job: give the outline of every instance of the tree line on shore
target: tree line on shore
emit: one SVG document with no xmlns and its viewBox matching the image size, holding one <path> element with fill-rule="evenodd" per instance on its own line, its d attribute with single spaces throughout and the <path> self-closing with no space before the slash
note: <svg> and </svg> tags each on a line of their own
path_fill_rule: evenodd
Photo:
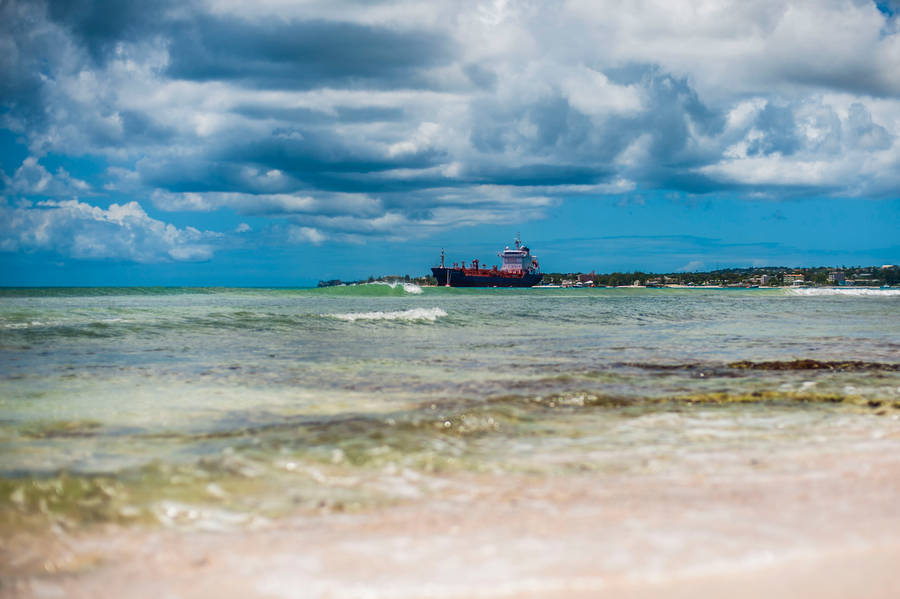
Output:
<svg viewBox="0 0 900 599">
<path fill-rule="evenodd" d="M 632 286 L 637 280 L 640 284 L 681 285 L 743 285 L 782 286 L 790 283 L 785 275 L 802 275 L 804 284 L 819 286 L 843 284 L 857 285 L 892 286 L 900 285 L 900 269 L 896 266 L 877 266 L 833 267 L 820 266 L 802 268 L 774 267 L 730 268 L 701 272 L 654 273 L 639 271 L 603 273 L 559 272 L 544 273 L 542 284 L 562 284 L 568 281 L 592 282 L 596 286 Z M 408 282 L 426 286 L 437 284 L 436 279 L 430 275 L 415 277 L 405 275 L 370 276 L 366 279 L 351 281 L 331 280 L 318 282 L 319 287 L 370 283 L 380 281 Z M 832 273 L 840 273 L 837 281 Z"/>
<path fill-rule="evenodd" d="M 620 286 L 631 285 L 638 281 L 642 284 L 687 285 L 745 285 L 778 286 L 789 285 L 791 278 L 784 275 L 802 275 L 803 284 L 821 286 L 843 284 L 870 285 L 900 285 L 900 269 L 895 266 L 879 267 L 872 266 L 838 267 L 819 266 L 798 268 L 776 267 L 730 268 L 701 272 L 652 273 L 639 271 L 596 274 L 572 273 L 544 273 L 543 284 L 561 284 L 565 281 L 590 280 L 597 286 Z"/>
</svg>

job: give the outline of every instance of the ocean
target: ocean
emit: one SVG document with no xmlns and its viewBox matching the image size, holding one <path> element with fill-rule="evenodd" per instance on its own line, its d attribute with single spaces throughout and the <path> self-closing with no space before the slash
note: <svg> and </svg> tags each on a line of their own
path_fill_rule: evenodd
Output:
<svg viewBox="0 0 900 599">
<path fill-rule="evenodd" d="M 117 564 L 137 562 L 147 537 L 205 555 L 227 573 L 243 551 L 268 564 L 255 580 L 245 596 L 475 596 L 509 596 L 598 591 L 718 568 L 739 568 L 808 551 L 869 548 L 897 535 L 896 484 L 865 476 L 897 471 L 900 438 L 900 289 L 457 289 L 376 283 L 323 289 L 55 288 L 0 290 L 0 523 L 4 539 L 26 539 L 0 551 L 1 593 L 39 596 L 42 587 L 84 597 L 114 578 Z M 180 589 L 161 566 L 145 572 L 145 595 Z M 321 548 L 300 554 L 277 531 L 290 530 Z M 828 509 L 796 481 L 818 481 L 834 501 Z M 382 569 L 351 568 L 352 555 L 383 555 Z M 785 490 L 796 490 L 767 525 L 759 522 Z M 862 477 L 854 491 L 842 482 L 848 476 Z M 232 549 L 217 548 L 213 538 L 229 538 Z M 301 594 L 285 581 L 307 585 Z M 453 520 L 428 527 L 429 518 Z M 854 470 L 862 458 L 869 474 Z"/>
</svg>

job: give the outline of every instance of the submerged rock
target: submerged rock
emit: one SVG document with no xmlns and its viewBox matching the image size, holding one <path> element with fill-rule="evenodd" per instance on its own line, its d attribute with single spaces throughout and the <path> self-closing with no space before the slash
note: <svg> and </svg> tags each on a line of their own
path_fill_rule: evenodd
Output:
<svg viewBox="0 0 900 599">
<path fill-rule="evenodd" d="M 811 359 L 797 359 L 788 361 L 768 361 L 756 362 L 747 360 L 728 363 L 728 368 L 756 370 L 820 370 L 843 371 L 900 371 L 900 364 L 862 361 L 823 361 Z"/>
</svg>

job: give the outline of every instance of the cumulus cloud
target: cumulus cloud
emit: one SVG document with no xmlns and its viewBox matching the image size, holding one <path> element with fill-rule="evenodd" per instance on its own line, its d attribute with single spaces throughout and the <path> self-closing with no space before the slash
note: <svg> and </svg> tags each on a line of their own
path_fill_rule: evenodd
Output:
<svg viewBox="0 0 900 599">
<path fill-rule="evenodd" d="M 149 217 L 137 202 L 130 202 L 123 205 L 113 204 L 106 209 L 75 200 L 45 200 L 34 205 L 26 201 L 14 206 L 4 199 L 0 203 L 0 248 L 4 251 L 32 251 L 47 250 L 80 259 L 122 259 L 145 263 L 172 261 L 192 261 L 205 260 L 211 257 L 218 234 L 200 231 L 192 227 L 179 228 Z"/>
<path fill-rule="evenodd" d="M 693 272 L 698 271 L 705 268 L 705 263 L 700 260 L 692 260 L 676 270 L 678 272 Z"/>
<path fill-rule="evenodd" d="M 290 226 L 288 229 L 288 240 L 293 243 L 310 243 L 315 245 L 319 245 L 327 239 L 327 236 L 315 228 L 309 227 Z"/>
<path fill-rule="evenodd" d="M 231 211 L 271 219 L 300 244 L 373 236 L 395 238 L 453 226 L 543 218 L 553 206 L 572 196 L 600 197 L 663 190 L 694 194 L 734 191 L 777 198 L 803 194 L 869 197 L 891 196 L 900 185 L 900 27 L 894 3 L 858 0 L 646 1 L 495 2 L 472 0 L 421 3 L 403 0 L 366 3 L 209 0 L 152 4 L 79 0 L 68 3 L 14 0 L 0 5 L 0 124 L 26 137 L 32 157 L 3 182 L 11 196 L 60 198 L 116 190 L 169 211 Z M 40 166 L 46 153 L 100 156 L 109 167 L 97 180 L 84 180 Z"/>
<path fill-rule="evenodd" d="M 28 156 L 11 178 L 0 170 L 0 175 L 6 189 L 10 192 L 22 195 L 75 195 L 87 193 L 91 191 L 90 185 L 85 181 L 73 177 L 62 167 L 58 168 L 55 174 L 51 174 L 47 169 L 40 164 L 34 156 Z"/>
</svg>

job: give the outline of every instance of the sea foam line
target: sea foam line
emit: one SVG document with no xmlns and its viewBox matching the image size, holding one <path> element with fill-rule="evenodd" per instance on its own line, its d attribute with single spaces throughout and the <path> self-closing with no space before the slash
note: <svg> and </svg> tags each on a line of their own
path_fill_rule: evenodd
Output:
<svg viewBox="0 0 900 599">
<path fill-rule="evenodd" d="M 868 296 L 882 297 L 887 296 L 900 296 L 900 289 L 846 288 L 798 288 L 794 289 L 788 289 L 788 294 L 803 296 L 849 296 L 853 297 Z"/>
<path fill-rule="evenodd" d="M 33 320 L 28 322 L 8 323 L 4 323 L 0 328 L 9 329 L 25 329 L 45 327 L 74 327 L 95 324 L 120 323 L 131 323 L 135 320 L 119 318 L 104 318 L 106 319 L 68 320 L 61 320 L 47 321 Z"/>
<path fill-rule="evenodd" d="M 440 317 L 447 316 L 447 312 L 437 306 L 432 308 L 417 308 L 400 311 L 381 311 L 350 313 L 324 314 L 323 316 L 330 317 L 345 321 L 352 322 L 359 320 L 403 320 L 408 321 L 425 320 L 433 322 Z"/>
</svg>

